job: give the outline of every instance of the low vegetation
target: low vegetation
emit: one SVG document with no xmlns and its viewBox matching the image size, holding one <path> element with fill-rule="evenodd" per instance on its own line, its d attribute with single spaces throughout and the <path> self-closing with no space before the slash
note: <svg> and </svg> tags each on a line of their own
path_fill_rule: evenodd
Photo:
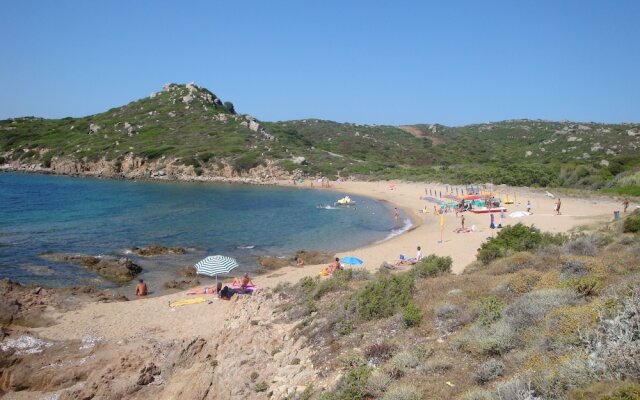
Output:
<svg viewBox="0 0 640 400">
<path fill-rule="evenodd" d="M 401 399 L 446 398 L 470 400 L 537 399 L 638 399 L 640 376 L 640 240 L 636 233 L 625 232 L 626 221 L 619 221 L 569 236 L 550 235 L 522 225 L 512 227 L 510 240 L 503 236 L 506 228 L 484 248 L 495 249 L 498 256 L 475 265 L 474 270 L 458 276 L 449 273 L 450 259 L 431 255 L 406 272 L 390 273 L 386 269 L 373 275 L 342 271 L 328 279 L 305 279 L 281 292 L 281 296 L 292 299 L 283 311 L 286 318 L 303 315 L 296 334 L 306 336 L 308 345 L 316 348 L 317 362 L 342 372 L 335 386 L 323 391 L 318 389 L 313 395 L 321 399 Z"/>
</svg>

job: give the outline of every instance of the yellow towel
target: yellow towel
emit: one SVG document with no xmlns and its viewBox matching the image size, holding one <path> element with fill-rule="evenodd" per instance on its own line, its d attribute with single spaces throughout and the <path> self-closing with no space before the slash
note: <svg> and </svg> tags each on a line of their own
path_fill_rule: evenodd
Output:
<svg viewBox="0 0 640 400">
<path fill-rule="evenodd" d="M 203 297 L 194 297 L 196 298 L 192 298 L 174 301 L 169 303 L 169 307 L 173 308 L 185 305 L 201 303 L 201 302 L 205 302 L 207 300 Z"/>
</svg>

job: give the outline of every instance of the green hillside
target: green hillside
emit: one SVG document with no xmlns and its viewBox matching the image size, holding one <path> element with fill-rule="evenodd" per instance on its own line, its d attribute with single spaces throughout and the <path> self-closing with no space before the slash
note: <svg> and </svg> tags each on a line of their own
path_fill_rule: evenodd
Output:
<svg viewBox="0 0 640 400">
<path fill-rule="evenodd" d="M 604 124 L 518 120 L 453 127 L 438 125 L 420 125 L 400 127 L 339 123 L 314 119 L 274 122 L 261 122 L 248 115 L 237 115 L 232 104 L 219 99 L 210 91 L 192 84 L 183 85 L 171 84 L 148 97 L 99 114 L 78 118 L 44 119 L 29 117 L 0 121 L 0 163 L 48 167 L 54 157 L 78 162 L 117 161 L 130 154 L 149 160 L 165 158 L 174 163 L 193 166 L 196 173 L 206 173 L 208 165 L 226 163 L 242 174 L 260 164 L 268 162 L 277 164 L 285 171 L 300 171 L 304 174 L 382 179 L 439 180 L 455 183 L 488 182 L 522 185 L 584 187 L 638 195 L 640 159 L 637 149 L 640 145 L 640 124 Z"/>
</svg>

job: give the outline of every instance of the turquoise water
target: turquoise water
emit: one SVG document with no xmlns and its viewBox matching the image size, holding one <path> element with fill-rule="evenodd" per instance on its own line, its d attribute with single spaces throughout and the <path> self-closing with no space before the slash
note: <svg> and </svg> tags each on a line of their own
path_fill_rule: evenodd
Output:
<svg viewBox="0 0 640 400">
<path fill-rule="evenodd" d="M 238 258 L 242 270 L 253 271 L 257 268 L 256 258 L 261 255 L 285 255 L 300 249 L 331 251 L 343 251 L 381 240 L 394 234 L 392 212 L 386 205 L 368 198 L 353 196 L 358 206 L 349 208 L 317 207 L 333 203 L 342 194 L 328 191 L 298 188 L 262 187 L 243 185 L 119 181 L 39 175 L 0 173 L 0 276 L 26 283 L 66 286 L 89 283 L 101 287 L 115 286 L 80 267 L 47 261 L 38 256 L 44 253 L 81 253 L 93 255 L 123 255 L 133 246 L 142 247 L 151 244 L 186 247 L 189 251 L 185 255 L 137 259 L 145 269 L 142 276 L 152 282 L 174 277 L 178 267 L 195 263 L 208 254 L 223 254 Z"/>
</svg>

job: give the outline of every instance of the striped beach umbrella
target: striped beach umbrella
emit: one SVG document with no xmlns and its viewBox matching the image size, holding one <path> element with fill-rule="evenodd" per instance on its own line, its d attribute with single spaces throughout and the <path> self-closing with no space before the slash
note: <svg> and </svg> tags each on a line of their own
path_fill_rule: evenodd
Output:
<svg viewBox="0 0 640 400">
<path fill-rule="evenodd" d="M 218 275 L 228 273 L 232 270 L 239 266 L 236 260 L 230 257 L 219 255 L 215 255 L 213 256 L 209 256 L 195 264 L 197 274 L 212 276 L 216 276 L 216 284 Z"/>
</svg>

